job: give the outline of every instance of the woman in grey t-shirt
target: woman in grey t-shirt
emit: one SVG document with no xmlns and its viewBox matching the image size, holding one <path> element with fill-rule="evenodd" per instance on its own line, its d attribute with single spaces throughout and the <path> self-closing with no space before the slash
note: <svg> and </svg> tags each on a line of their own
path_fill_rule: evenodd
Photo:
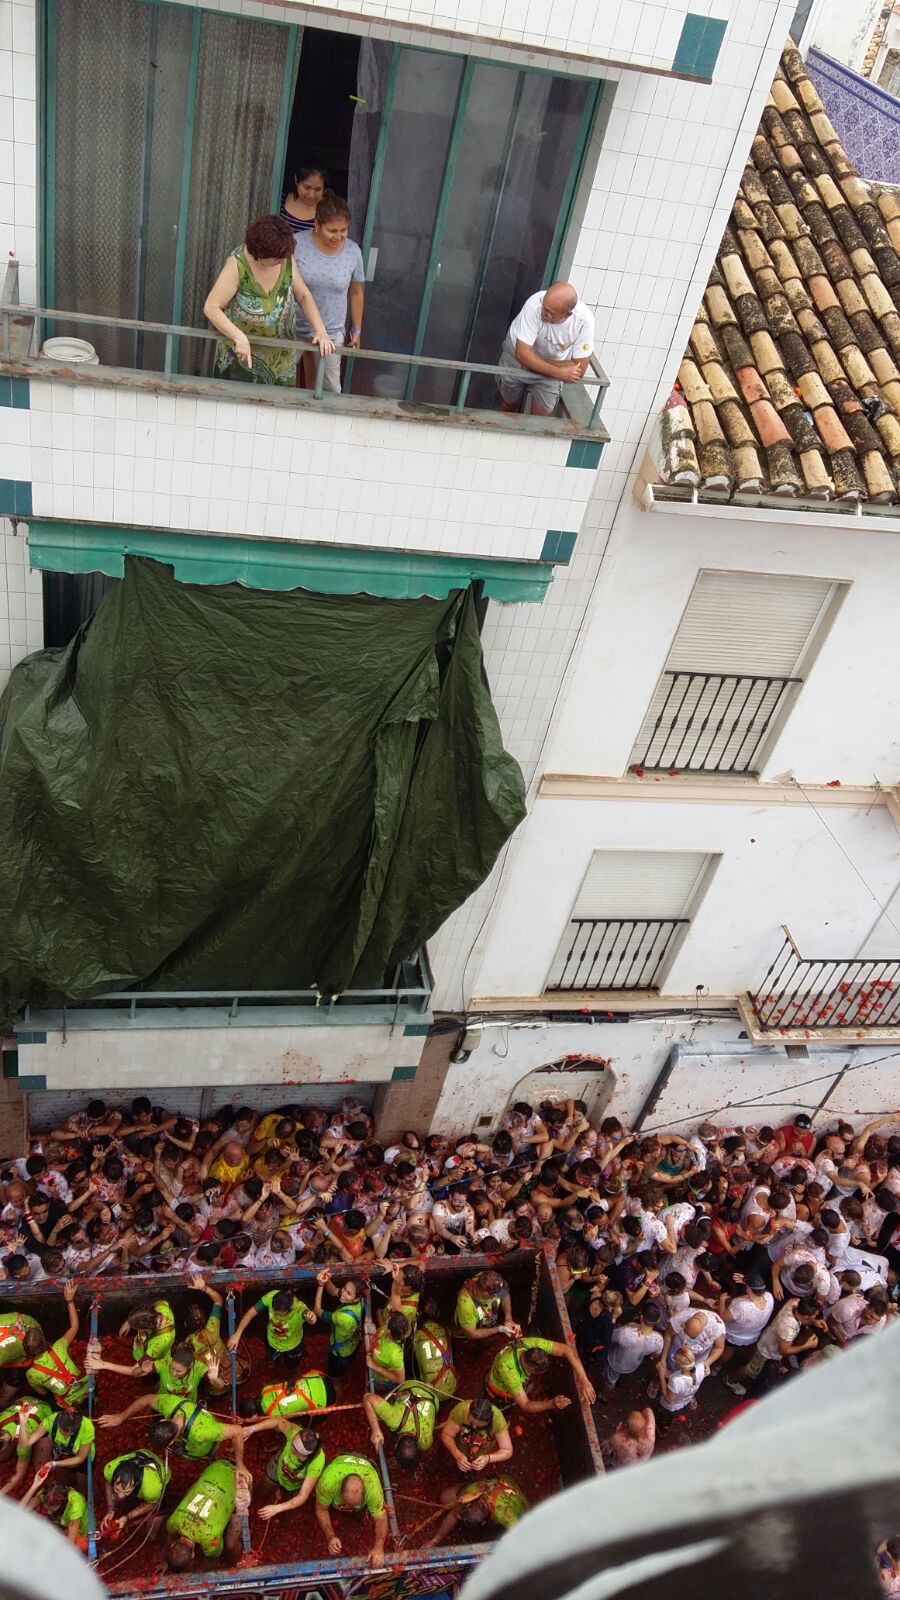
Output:
<svg viewBox="0 0 900 1600">
<path fill-rule="evenodd" d="M 297 235 L 295 257 L 302 277 L 309 287 L 329 334 L 336 344 L 360 345 L 364 298 L 364 272 L 361 252 L 357 244 L 349 239 L 350 208 L 344 200 L 329 189 L 318 203 L 313 231 Z M 324 390 L 338 394 L 341 388 L 340 355 L 335 353 L 325 358 Z M 311 354 L 303 354 L 297 380 L 307 389 L 315 386 L 316 358 Z M 298 310 L 297 334 L 300 339 L 313 339 L 313 330 Z"/>
</svg>

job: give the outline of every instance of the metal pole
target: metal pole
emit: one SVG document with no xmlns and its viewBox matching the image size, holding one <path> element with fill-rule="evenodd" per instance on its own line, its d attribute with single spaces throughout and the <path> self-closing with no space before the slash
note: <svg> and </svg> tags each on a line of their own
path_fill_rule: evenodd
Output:
<svg viewBox="0 0 900 1600">
<path fill-rule="evenodd" d="M 229 1349 L 230 1365 L 231 1402 L 233 1416 L 237 1417 L 237 1349 Z M 242 1546 L 244 1557 L 249 1557 L 252 1551 L 249 1521 L 249 1514 L 243 1510 L 240 1514 Z M 233 1338 L 236 1329 L 235 1302 L 234 1292 L 230 1288 L 226 1295 L 226 1306 L 229 1341 Z"/>
<path fill-rule="evenodd" d="M 96 1525 L 94 1501 L 93 1448 L 92 1444 L 87 1457 L 88 1545 L 89 1560 L 94 1561 L 97 1555 L 96 1536 Z M 99 1300 L 95 1297 L 90 1303 L 89 1344 L 96 1343 L 98 1336 L 98 1324 Z M 96 1377 L 92 1370 L 88 1375 L 88 1418 L 93 1419 Z"/>
</svg>

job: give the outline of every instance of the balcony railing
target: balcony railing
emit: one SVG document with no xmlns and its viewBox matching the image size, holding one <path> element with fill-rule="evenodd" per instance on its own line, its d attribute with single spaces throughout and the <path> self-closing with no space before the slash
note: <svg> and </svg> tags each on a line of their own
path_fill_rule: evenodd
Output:
<svg viewBox="0 0 900 1600">
<path fill-rule="evenodd" d="M 505 370 L 497 365 L 338 346 L 338 353 L 350 362 L 377 363 L 396 372 L 398 393 L 390 400 L 346 393 L 324 393 L 325 365 L 315 345 L 299 340 L 253 338 L 254 346 L 284 349 L 316 357 L 316 379 L 313 390 L 237 382 L 178 372 L 179 342 L 185 340 L 214 345 L 222 337 L 213 330 L 20 304 L 17 295 L 17 262 L 9 263 L 0 304 L 0 366 L 12 366 L 23 375 L 59 374 L 60 362 L 39 356 L 43 324 L 62 323 L 91 329 L 126 330 L 142 335 L 163 336 L 163 366 L 158 370 L 74 364 L 66 369 L 66 376 L 86 381 L 125 381 L 131 386 L 247 401 L 308 404 L 311 397 L 324 407 L 383 414 L 396 406 L 404 415 L 441 420 L 464 415 L 467 420 L 506 429 L 509 425 L 608 442 L 609 435 L 598 418 L 610 379 L 594 355 L 582 382 L 562 384 L 563 417 L 520 417 L 467 404 L 470 381 L 477 375 L 494 379 Z M 415 401 L 416 378 L 425 370 L 450 375 L 454 400 L 445 404 Z"/>
<path fill-rule="evenodd" d="M 37 1027 L 40 1018 L 58 1017 L 66 1028 L 137 1026 L 146 1027 L 186 1024 L 197 1025 L 200 1017 L 205 1025 L 280 1026 L 377 1021 L 393 1024 L 407 1016 L 428 1016 L 433 987 L 428 959 L 422 950 L 398 966 L 388 987 L 347 990 L 338 994 L 326 994 L 316 989 L 288 990 L 256 990 L 242 989 L 165 991 L 153 990 L 103 992 L 82 1002 L 54 1008 L 27 1008 L 21 1028 Z"/>
<path fill-rule="evenodd" d="M 596 919 L 574 918 L 571 923 L 554 971 L 546 989 L 560 991 L 643 990 L 656 987 L 665 963 L 683 929 L 689 925 L 687 919 Z"/>
<path fill-rule="evenodd" d="M 788 677 L 724 674 L 693 671 L 665 671 L 656 697 L 664 700 L 648 731 L 646 723 L 632 758 L 632 769 L 711 773 L 752 773 L 767 735 L 800 679 Z"/>
<path fill-rule="evenodd" d="M 779 1033 L 789 1030 L 842 1029 L 849 1031 L 900 1029 L 900 958 L 815 959 L 802 957 L 787 927 L 783 928 L 784 941 L 759 990 L 749 996 L 754 1019 L 761 1030 Z"/>
</svg>

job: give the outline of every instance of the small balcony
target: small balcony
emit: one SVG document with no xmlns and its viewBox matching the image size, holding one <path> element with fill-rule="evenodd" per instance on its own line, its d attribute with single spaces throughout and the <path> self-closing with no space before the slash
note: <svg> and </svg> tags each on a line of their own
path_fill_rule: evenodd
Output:
<svg viewBox="0 0 900 1600">
<path fill-rule="evenodd" d="M 822 1041 L 869 1037 L 900 1040 L 900 958 L 803 958 L 787 927 L 783 927 L 783 942 L 760 987 L 740 1002 L 739 1009 L 752 1039 L 763 1041 L 773 1039 L 802 1042 L 811 1038 Z"/>
<path fill-rule="evenodd" d="M 317 377 L 313 389 L 235 383 L 178 369 L 184 346 L 198 347 L 198 367 L 220 337 L 214 330 L 21 304 L 18 295 L 18 262 L 8 264 L 0 302 L 0 374 L 122 388 L 301 410 L 312 409 L 350 418 L 413 420 L 488 430 L 501 435 L 526 434 L 605 445 L 610 437 L 599 417 L 609 378 L 594 355 L 581 383 L 564 383 L 557 413 L 549 417 L 499 411 L 495 398 L 495 381 L 502 368 L 492 364 L 339 346 L 344 362 L 343 393 L 324 392 L 325 364 L 314 345 L 298 340 L 254 339 L 255 345 L 315 356 Z M 132 348 L 143 352 L 141 366 L 107 366 L 95 361 L 62 361 L 41 354 L 42 342 L 60 332 L 76 335 L 88 343 L 99 333 L 133 335 Z M 416 389 L 426 383 L 446 396 L 444 403 L 416 399 Z M 150 351 L 158 351 L 162 358 L 158 365 L 148 364 Z"/>
<path fill-rule="evenodd" d="M 422 950 L 398 965 L 383 988 L 351 989 L 337 995 L 326 995 L 315 989 L 265 991 L 230 988 L 213 991 L 173 991 L 147 990 L 103 992 L 81 1003 L 45 1009 L 28 1008 L 16 1032 L 27 1041 L 34 1033 L 132 1029 L 213 1028 L 281 1028 L 378 1025 L 391 1029 L 429 1024 L 433 981 L 426 955 Z"/>
<path fill-rule="evenodd" d="M 716 774 L 755 774 L 767 737 L 802 681 L 796 678 L 686 671 L 665 671 L 632 756 L 631 770 Z"/>
<path fill-rule="evenodd" d="M 689 924 L 685 918 L 641 919 L 608 918 L 604 919 L 574 918 L 570 923 L 544 992 L 647 991 L 657 987 L 667 964 Z"/>
</svg>

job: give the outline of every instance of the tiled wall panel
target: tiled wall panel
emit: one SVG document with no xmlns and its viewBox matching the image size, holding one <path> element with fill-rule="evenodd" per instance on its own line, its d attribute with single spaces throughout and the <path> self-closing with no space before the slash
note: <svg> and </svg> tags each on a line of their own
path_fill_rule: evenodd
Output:
<svg viewBox="0 0 900 1600">
<path fill-rule="evenodd" d="M 27 543 L 22 526 L 17 536 L 9 519 L 0 516 L 0 692 L 6 686 L 12 666 L 43 644 L 43 604 L 41 575 L 30 570 L 27 564 Z"/>
</svg>

